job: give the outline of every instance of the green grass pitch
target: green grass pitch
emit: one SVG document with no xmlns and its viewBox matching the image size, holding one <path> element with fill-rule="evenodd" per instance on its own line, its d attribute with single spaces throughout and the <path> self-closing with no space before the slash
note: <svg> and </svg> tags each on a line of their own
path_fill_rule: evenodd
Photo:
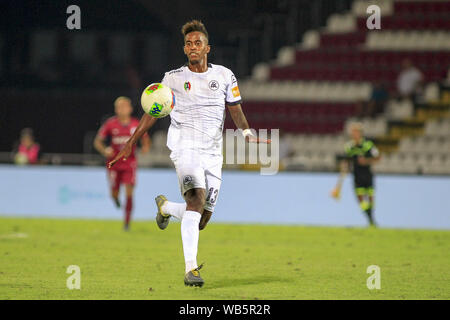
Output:
<svg viewBox="0 0 450 320">
<path fill-rule="evenodd" d="M 372 299 L 450 299 L 450 231 L 436 231 L 350 228 L 212 224 L 200 233 L 198 262 L 206 262 L 201 273 L 206 282 L 203 288 L 184 287 L 184 263 L 179 223 L 171 223 L 165 231 L 158 230 L 154 221 L 133 222 L 129 233 L 123 232 L 119 221 L 6 218 L 0 218 L 0 299 Z M 68 265 L 78 265 L 81 270 L 81 290 L 69 290 L 66 286 Z M 365 284 L 369 276 L 366 272 L 369 265 L 379 265 L 381 273 L 381 289 L 369 290 Z"/>
</svg>

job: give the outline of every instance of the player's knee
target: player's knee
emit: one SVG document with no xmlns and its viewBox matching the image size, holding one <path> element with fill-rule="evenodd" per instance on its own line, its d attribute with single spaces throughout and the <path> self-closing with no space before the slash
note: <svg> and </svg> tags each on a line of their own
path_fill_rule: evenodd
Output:
<svg viewBox="0 0 450 320">
<path fill-rule="evenodd" d="M 116 188 L 112 189 L 110 194 L 112 198 L 116 199 L 117 198 L 118 198 L 119 193 L 119 189 L 114 189 Z"/>
<path fill-rule="evenodd" d="M 134 188 L 133 186 L 129 185 L 127 185 L 126 188 L 126 193 L 127 197 L 131 197 L 133 196 Z"/>
<path fill-rule="evenodd" d="M 202 212 L 205 201 L 205 194 L 204 190 L 200 189 L 192 189 L 188 191 L 187 191 L 185 196 L 186 202 L 187 205 L 186 210 L 190 210 L 198 212 Z"/>
</svg>

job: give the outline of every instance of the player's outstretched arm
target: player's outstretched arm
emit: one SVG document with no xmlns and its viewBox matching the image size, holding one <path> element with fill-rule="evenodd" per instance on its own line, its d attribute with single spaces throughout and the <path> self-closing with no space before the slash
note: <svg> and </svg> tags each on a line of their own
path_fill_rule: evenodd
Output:
<svg viewBox="0 0 450 320">
<path fill-rule="evenodd" d="M 157 119 L 152 117 L 145 113 L 142 117 L 138 126 L 133 134 L 127 142 L 123 149 L 121 150 L 113 160 L 108 163 L 108 168 L 111 168 L 115 163 L 121 159 L 125 159 L 131 154 L 133 147 L 137 142 L 153 125 Z"/>
<path fill-rule="evenodd" d="M 233 120 L 233 121 L 238 129 L 246 130 L 249 129 L 249 125 L 245 116 L 242 110 L 241 104 L 238 104 L 234 105 L 228 105 L 228 109 Z M 261 139 L 258 137 L 251 134 L 247 135 L 246 136 L 246 140 L 251 143 L 271 143 L 271 139 Z"/>
<path fill-rule="evenodd" d="M 336 199 L 339 199 L 340 197 L 342 186 L 349 169 L 349 165 L 347 160 L 342 160 L 339 165 L 340 169 L 340 174 L 336 185 L 331 192 L 331 196 Z"/>
</svg>

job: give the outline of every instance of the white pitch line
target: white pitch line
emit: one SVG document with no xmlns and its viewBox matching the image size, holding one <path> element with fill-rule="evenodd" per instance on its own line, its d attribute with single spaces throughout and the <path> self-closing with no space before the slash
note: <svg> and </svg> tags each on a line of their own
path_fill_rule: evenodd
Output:
<svg viewBox="0 0 450 320">
<path fill-rule="evenodd" d="M 28 238 L 28 234 L 26 233 L 11 233 L 13 234 L 0 235 L 0 239 L 13 239 Z"/>
</svg>

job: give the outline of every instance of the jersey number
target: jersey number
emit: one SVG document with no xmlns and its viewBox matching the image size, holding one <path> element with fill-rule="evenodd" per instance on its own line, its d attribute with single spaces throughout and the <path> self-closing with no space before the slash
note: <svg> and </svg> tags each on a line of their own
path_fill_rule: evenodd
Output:
<svg viewBox="0 0 450 320">
<path fill-rule="evenodd" d="M 208 194 L 208 195 L 206 199 L 206 202 L 208 202 L 212 204 L 215 203 L 216 199 L 217 199 L 218 189 L 210 188 L 209 187 Z"/>
</svg>

